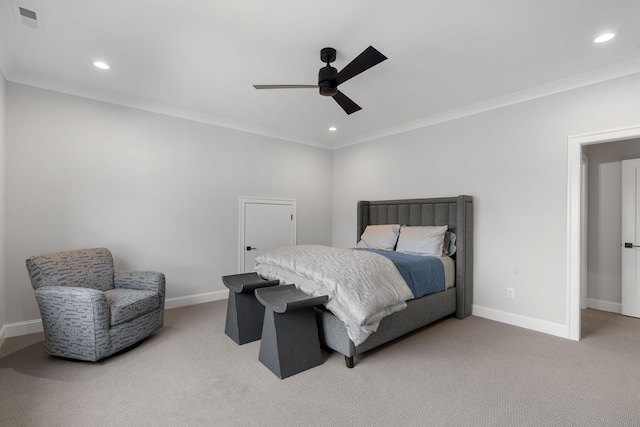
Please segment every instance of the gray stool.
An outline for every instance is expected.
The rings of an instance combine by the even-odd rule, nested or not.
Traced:
[[[275,374],[282,379],[322,364],[318,333],[313,306],[325,303],[329,300],[327,296],[312,297],[296,289],[294,285],[284,285],[275,287],[256,289],[255,293],[258,301],[265,307],[261,346],[260,347],[259,360]]]
[[[280,285],[278,280],[269,281],[263,279],[255,273],[250,273],[231,275],[222,277],[222,281],[229,290],[227,313],[225,328],[225,333],[238,344],[240,345],[257,340],[261,338],[264,315],[264,306],[257,301],[254,294],[255,289]]]

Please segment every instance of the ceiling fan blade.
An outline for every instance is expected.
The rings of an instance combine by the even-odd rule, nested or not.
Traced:
[[[388,58],[371,46],[363,51],[363,52],[347,65],[335,76],[334,80],[337,86],[338,85],[365,71]]]
[[[333,98],[343,109],[348,115],[349,115],[362,109],[359,106],[353,101],[348,97],[338,90],[336,94]]]
[[[319,85],[253,85],[255,89],[283,89],[302,88],[313,88],[317,89]]]

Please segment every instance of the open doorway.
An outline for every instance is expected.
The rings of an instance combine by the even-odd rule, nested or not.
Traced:
[[[582,166],[584,153],[599,148],[588,148],[592,146],[602,145],[602,152],[614,151],[618,149],[634,150],[640,139],[640,126],[569,137],[568,164],[568,250],[567,325],[567,339],[579,340],[581,336],[581,276],[588,260],[581,254],[581,245],[583,230],[582,208],[584,195],[582,189],[586,184]],[[594,163],[590,158],[589,163],[591,168]],[[619,246],[620,233],[616,237]],[[621,144],[608,146],[604,144]]]
[[[587,192],[586,196],[587,206],[587,250],[586,269],[586,288],[581,288],[583,304],[581,308],[592,308],[608,312],[621,313],[621,305],[622,273],[621,269],[622,199],[622,164],[624,160],[640,158],[640,138],[635,139],[588,145],[582,149],[587,159]]]

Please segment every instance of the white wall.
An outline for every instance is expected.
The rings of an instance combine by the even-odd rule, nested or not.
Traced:
[[[7,259],[6,322],[12,323],[38,319],[39,314],[25,267],[25,258],[34,254],[85,247],[105,246],[113,252],[117,269],[148,269],[164,272],[167,278],[167,298],[178,298],[213,292],[226,293],[220,276],[238,272],[238,200],[240,196],[297,198],[298,216],[298,243],[331,244],[331,219],[332,155],[328,150],[287,142],[12,83],[7,84],[7,159]]]
[[[640,140],[636,140],[616,142],[586,146],[583,153],[588,157],[588,255],[587,259],[588,307],[608,311],[621,312],[621,246],[622,184],[621,180],[622,160],[636,158],[640,158]]]
[[[346,148],[334,152],[333,245],[346,247],[355,245],[355,208],[357,200],[449,196],[467,194],[474,197],[475,222],[474,267],[474,314],[562,336],[567,333],[567,136],[640,124],[640,73],[573,90]],[[506,289],[515,288],[515,300],[506,299]]]
[[[5,159],[6,135],[5,113],[6,111],[6,81],[1,71],[0,74],[0,346],[5,336],[6,310],[7,305],[6,294],[5,252],[6,248],[5,233],[5,175],[6,163]]]

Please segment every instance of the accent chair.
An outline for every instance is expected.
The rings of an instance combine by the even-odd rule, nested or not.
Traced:
[[[165,295],[165,277],[163,273],[146,271],[115,271],[111,252],[104,248],[92,248],[32,256],[25,261],[39,307],[45,334],[45,350],[51,355],[80,360],[97,361],[133,345],[163,327]]]

